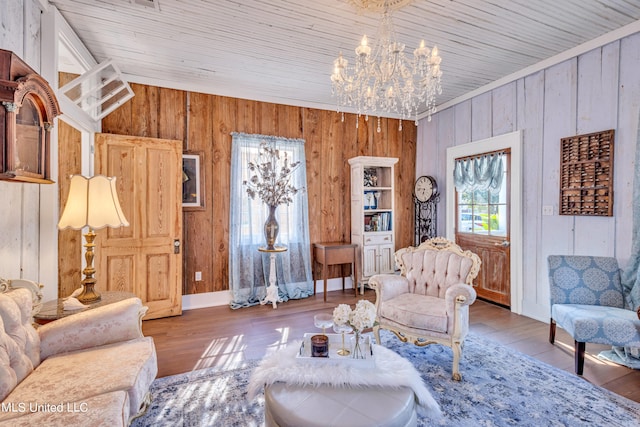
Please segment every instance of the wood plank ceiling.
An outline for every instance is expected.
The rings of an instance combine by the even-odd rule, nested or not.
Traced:
[[[341,50],[351,62],[362,34],[375,35],[380,14],[358,11],[348,0],[52,0],[98,62],[112,58],[130,81],[160,86],[289,105],[326,109],[335,109],[329,77],[334,59]],[[406,44],[409,53],[424,39],[429,47],[436,43],[443,59],[443,93],[438,98],[438,105],[607,33],[640,20],[640,0],[415,0],[393,13],[398,40]],[[144,7],[137,3],[147,3],[154,7]]]

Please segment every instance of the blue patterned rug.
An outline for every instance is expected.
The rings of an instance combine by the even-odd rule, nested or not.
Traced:
[[[434,344],[423,348],[400,343],[391,333],[381,331],[383,344],[411,361],[420,373],[435,399],[441,406],[444,417],[436,426],[536,426],[640,426],[640,405],[594,385],[570,373],[553,367],[479,336],[469,335],[466,341],[460,368],[463,379],[460,383],[451,380],[451,349]],[[131,425],[138,426],[263,426],[264,397],[262,393],[250,402],[246,398],[247,384],[257,361],[248,361],[245,367],[233,370],[205,369],[155,380],[151,388],[153,399],[148,412]],[[418,426],[434,425],[426,419],[418,419]]]

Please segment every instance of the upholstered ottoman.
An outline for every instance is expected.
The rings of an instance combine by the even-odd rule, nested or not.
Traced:
[[[297,385],[277,382],[265,387],[265,426],[270,427],[327,427],[331,426],[360,427],[382,426],[395,427],[416,426],[417,422],[415,392],[409,387],[336,387],[328,385],[313,386],[309,385]]]

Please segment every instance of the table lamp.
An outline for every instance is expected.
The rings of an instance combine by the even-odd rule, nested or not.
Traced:
[[[82,293],[76,298],[83,303],[92,303],[100,300],[101,296],[95,289],[96,280],[93,276],[96,271],[93,266],[95,230],[106,227],[117,228],[129,225],[121,209],[116,189],[116,178],[99,175],[88,178],[81,175],[71,175],[69,193],[64,210],[58,224],[58,229],[62,230],[68,228],[80,230],[88,226],[88,231],[84,236],[86,240],[85,249],[86,268],[82,271],[85,276],[82,282],[83,288]]]

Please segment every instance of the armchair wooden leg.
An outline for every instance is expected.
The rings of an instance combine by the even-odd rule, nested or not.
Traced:
[[[554,344],[555,339],[556,327],[556,323],[552,318],[550,321],[549,338],[549,342],[552,344]]]
[[[581,342],[575,341],[575,370],[576,374],[582,376],[583,374],[584,361],[585,351],[585,342]]]
[[[453,356],[452,375],[452,379],[456,381],[461,381],[462,378],[459,372],[459,363],[462,351],[461,344],[460,342],[453,342],[452,345]]]
[[[380,329],[379,325],[377,325],[373,327],[374,336],[376,341],[376,344],[381,345],[382,345],[381,342],[379,331]]]

